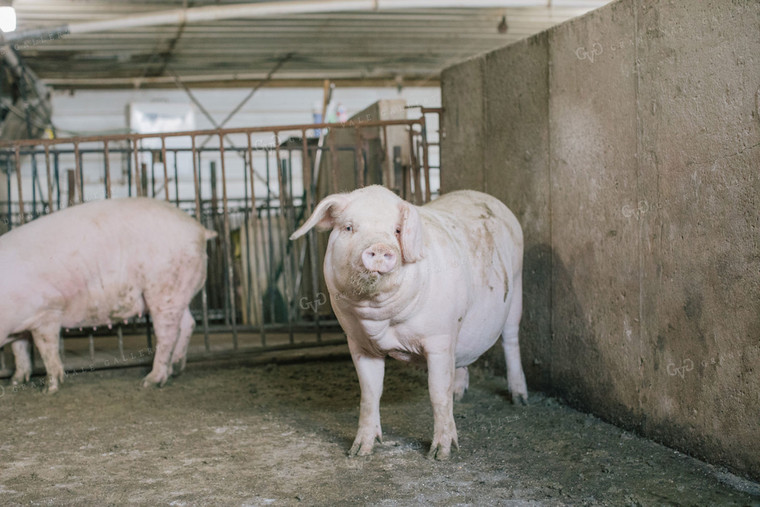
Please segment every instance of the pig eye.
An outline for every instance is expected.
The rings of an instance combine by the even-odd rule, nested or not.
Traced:
[[[400,227],[396,227],[395,232],[398,235],[402,234],[401,233],[401,229]]]
[[[346,227],[345,225],[345,231],[348,232],[352,232],[353,229],[351,225],[347,225]]]

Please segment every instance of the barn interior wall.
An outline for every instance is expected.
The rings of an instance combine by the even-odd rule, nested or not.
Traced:
[[[684,451],[760,480],[760,249],[760,127],[757,109],[760,93],[760,4],[752,1],[712,2],[621,0],[531,38],[449,68],[441,75],[445,133],[442,142],[442,192],[471,187],[500,197],[520,218],[525,234],[525,305],[521,338],[525,370],[532,388],[553,392],[574,405]],[[496,349],[485,360],[498,362]]]
[[[185,91],[177,89],[141,89],[137,90],[79,90],[72,92],[57,89],[52,96],[53,120],[61,138],[76,135],[95,135],[126,132],[128,128],[127,119],[127,109],[130,103],[139,102],[192,103]],[[224,126],[228,128],[312,123],[314,113],[321,113],[323,94],[322,88],[265,88],[258,90]],[[376,101],[386,99],[405,99],[407,104],[415,104],[437,108],[440,104],[440,88],[432,82],[430,87],[376,88],[335,88],[332,94],[333,106],[341,105],[350,117]],[[221,123],[250,93],[249,89],[228,88],[224,89],[192,89],[191,93],[217,123]],[[196,129],[210,129],[215,127],[197,106],[193,104]],[[413,118],[419,116],[418,110],[407,110],[408,117]]]

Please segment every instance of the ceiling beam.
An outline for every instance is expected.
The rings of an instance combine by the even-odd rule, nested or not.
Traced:
[[[255,18],[331,12],[343,12],[392,10],[466,8],[471,9],[482,8],[547,7],[547,0],[320,0],[308,0],[216,5],[211,5],[154,12],[81,22],[5,34],[4,43],[13,43],[27,39],[54,38],[60,36],[99,32],[106,32],[151,26],[168,25],[179,25],[233,19]],[[598,6],[599,2],[591,0],[563,0],[560,6],[588,9]]]
[[[67,90],[140,88],[145,89],[164,89],[175,88],[176,84],[172,77],[167,79],[146,78],[100,79],[56,79],[44,81],[54,89]],[[182,82],[189,88],[250,88],[260,83],[260,78],[230,79],[224,76],[212,75],[189,81],[183,76]],[[398,87],[398,82],[395,78],[385,77],[379,78],[345,78],[331,79],[331,81],[341,88],[350,87]],[[321,88],[325,78],[317,77],[298,79],[273,79],[261,87],[265,88]],[[421,77],[403,77],[403,87],[436,87],[441,84],[438,75]]]

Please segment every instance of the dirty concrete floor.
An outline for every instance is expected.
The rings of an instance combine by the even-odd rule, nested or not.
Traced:
[[[478,370],[472,372],[469,395],[454,408],[461,449],[446,463],[425,459],[432,434],[432,417],[424,371],[389,360],[382,404],[384,441],[369,458],[346,458],[357,427],[359,384],[344,348],[338,347],[317,359],[299,359],[292,353],[279,353],[279,364],[262,364],[268,359],[258,356],[223,362],[189,364],[187,371],[162,389],[141,390],[138,380],[148,370],[138,368],[82,373],[68,377],[60,393],[50,397],[42,394],[39,377],[28,388],[15,390],[2,380],[0,404],[3,432],[0,447],[0,505],[588,505],[760,505],[760,487],[569,408],[535,392],[528,407],[511,406],[505,380]]]

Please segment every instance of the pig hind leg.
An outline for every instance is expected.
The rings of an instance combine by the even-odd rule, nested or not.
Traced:
[[[195,326],[195,322],[189,309],[190,308],[186,308],[182,316],[180,327],[179,336],[171,356],[171,361],[173,373],[175,376],[184,370],[186,366],[188,346]]]
[[[510,301],[507,319],[502,332],[502,342],[506,362],[508,387],[514,403],[527,404],[528,394],[527,387],[521,361],[519,343],[519,328],[522,312],[522,279],[519,272],[514,280],[509,297]]]
[[[59,352],[60,330],[60,324],[46,323],[32,330],[32,336],[34,343],[39,351],[46,369],[48,378],[47,393],[52,394],[58,391],[59,385],[64,379],[64,371]]]
[[[455,371],[454,387],[453,394],[455,401],[461,401],[468,388],[469,384],[469,375],[467,367],[458,367]]]
[[[177,343],[179,335],[182,316],[182,310],[155,310],[151,307],[151,313],[153,317],[153,324],[156,340],[155,352],[152,371],[143,379],[143,387],[157,386],[162,387],[171,375],[171,365],[170,361],[171,355]]]
[[[30,337],[22,337],[10,343],[15,359],[15,371],[12,380],[12,384],[16,385],[28,382],[30,379],[32,370],[31,355],[31,342]]]

